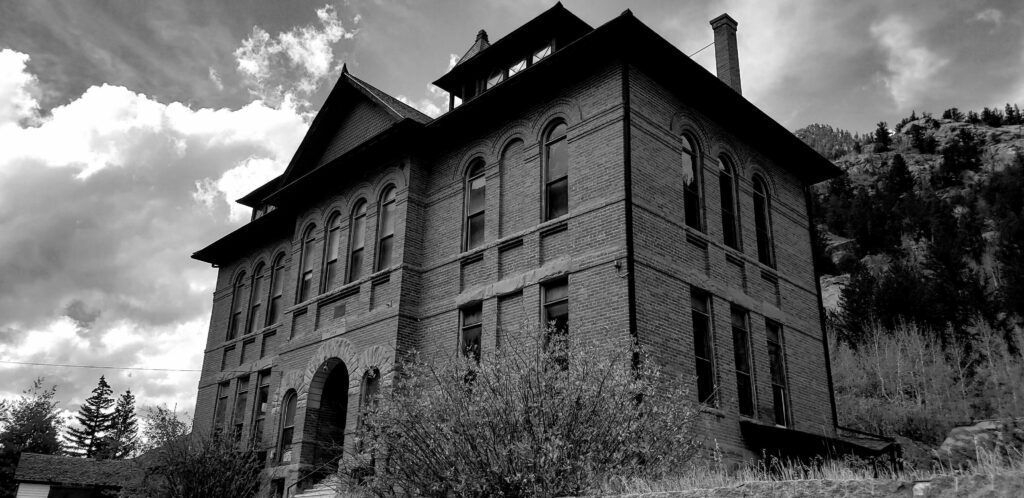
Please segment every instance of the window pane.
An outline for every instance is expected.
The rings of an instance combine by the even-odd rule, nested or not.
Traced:
[[[738,400],[740,413],[744,415],[753,416],[754,414],[752,383],[749,375],[739,374],[738,373],[737,378]]]
[[[732,176],[726,172],[722,172],[719,177],[720,181],[720,192],[722,219],[723,237],[725,244],[730,247],[738,248],[738,240],[736,223],[735,218],[734,190]]]
[[[364,215],[354,218],[351,227],[351,232],[350,237],[352,249],[359,249],[365,246],[365,212]]]
[[[484,214],[482,213],[472,216],[468,220],[467,250],[477,247],[484,242],[484,225],[485,221]]]
[[[340,237],[340,229],[336,227],[329,232],[327,240],[327,257],[328,261],[332,261],[338,258],[339,248],[338,250],[338,245]]]
[[[289,397],[286,403],[284,414],[284,426],[290,426],[294,425],[294,420],[296,408],[296,398],[294,394]]]
[[[284,269],[283,265],[275,267],[274,272],[272,278],[272,295],[277,296],[282,294],[283,290],[284,276],[283,277]]]
[[[329,261],[326,266],[325,273],[326,289],[329,290],[333,288],[336,280],[337,266],[336,261]]]
[[[254,303],[258,304],[263,302],[264,297],[263,276],[257,276],[254,281],[252,293]]]
[[[710,325],[707,316],[698,312],[693,312],[692,316],[695,354],[698,358],[710,360],[711,356],[710,331]]]
[[[486,179],[482,175],[471,180],[469,184],[469,191],[467,203],[467,214],[474,214],[485,209]]]
[[[512,76],[525,69],[527,65],[527,60],[523,59],[510,66],[509,71],[509,76]]]
[[[705,314],[709,314],[708,298],[707,295],[702,292],[695,290],[691,290],[691,308],[695,311]]]
[[[468,308],[462,310],[462,316],[463,326],[467,326],[476,325],[481,323],[482,308],[478,306],[474,307]]]
[[[567,331],[567,324],[569,311],[567,302],[564,301],[559,303],[547,305],[546,308],[546,321],[545,326],[552,326],[556,331],[561,332]]]
[[[713,404],[715,387],[713,377],[713,371],[711,362],[703,359],[698,359],[696,364],[697,370],[697,376],[698,398],[701,403]]]
[[[377,269],[379,270],[390,267],[392,262],[393,242],[395,237],[389,236],[380,240],[379,249],[379,255]]]
[[[272,325],[278,323],[280,316],[280,296],[275,296],[277,297],[272,298],[268,310],[268,316],[267,321],[268,325]]]
[[[567,141],[563,138],[548,144],[547,165],[547,179],[549,182],[563,177],[568,174],[568,150]]]
[[[499,71],[492,74],[488,79],[486,84],[486,88],[491,88],[502,81],[503,81],[504,77],[503,71]]]
[[[464,356],[471,357],[478,361],[480,360],[481,338],[482,327],[478,325],[475,326],[463,328],[462,333],[462,352]]]
[[[548,184],[547,209],[548,210],[546,219],[555,219],[568,213],[568,183],[566,178]]]
[[[551,47],[552,46],[548,45],[534,52],[533,57],[532,55],[533,62],[536,62],[551,54]]]
[[[760,262],[770,266],[774,266],[773,250],[771,236],[770,216],[769,214],[770,206],[766,188],[760,179],[756,177],[754,187],[754,211],[758,251],[758,257]]]
[[[768,345],[768,349],[771,375],[773,384],[781,385],[785,385],[784,368],[781,350],[779,344],[770,342]]]
[[[351,282],[360,278],[361,278],[361,272],[363,264],[363,249],[359,249],[352,252],[349,267],[349,277],[348,281]]]
[[[684,187],[689,190],[696,183],[696,176],[695,161],[692,153],[687,151],[682,152],[681,171]]]
[[[788,419],[785,400],[785,390],[779,386],[773,386],[774,421],[777,425],[788,426]]]
[[[545,294],[544,292],[545,303],[550,303],[568,298],[568,285],[565,283],[558,283],[545,287]]]
[[[733,333],[734,353],[736,369],[737,371],[748,374],[750,373],[750,361],[749,342],[747,332],[741,329],[734,328]]]
[[[394,234],[394,216],[395,202],[388,202],[382,206],[382,212],[381,212],[379,236],[382,237]]]

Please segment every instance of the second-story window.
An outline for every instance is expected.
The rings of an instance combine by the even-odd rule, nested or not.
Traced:
[[[267,312],[266,325],[273,325],[279,322],[281,318],[281,312],[284,282],[284,265],[285,253],[279,253],[272,262],[270,293],[270,300]]]
[[[771,200],[769,191],[766,181],[759,175],[754,175],[753,181],[754,218],[755,218],[758,258],[761,263],[771,267],[775,267],[775,259],[773,237],[771,222]]]
[[[348,274],[346,282],[353,282],[361,277],[365,239],[366,219],[367,205],[365,200],[360,200],[353,209],[350,224],[349,249]]]
[[[735,188],[735,169],[729,159],[724,156],[720,158],[719,185],[723,235],[723,240],[726,245],[735,249],[739,249],[739,235],[738,230]]]
[[[282,417],[280,437],[280,449],[279,458],[281,462],[291,462],[294,433],[295,417],[297,401],[297,397],[295,391],[289,391],[286,395],[282,407]]]
[[[391,266],[393,257],[393,250],[395,223],[395,212],[396,196],[394,187],[390,186],[385,191],[381,198],[380,207],[378,211],[378,227],[377,256],[376,260],[375,271],[379,271],[387,268]]]
[[[681,171],[684,189],[684,213],[686,225],[697,230],[703,230],[702,222],[701,177],[701,164],[699,150],[691,138],[683,135],[683,149],[681,157]]]
[[[257,315],[261,307],[265,297],[264,292],[264,266],[261,262],[254,270],[252,286],[250,296],[250,306],[248,318],[246,324],[246,334],[254,332],[257,327]]]
[[[337,274],[339,254],[340,232],[340,213],[334,212],[328,220],[325,247],[324,280],[324,290],[328,291],[334,288],[337,280]]]
[[[552,220],[568,213],[568,148],[565,123],[559,123],[551,128],[545,138],[544,145],[545,191],[545,213],[544,220]]]
[[[484,170],[484,162],[476,161],[469,169],[466,176],[465,193],[464,248],[469,250],[479,246],[484,242],[485,213],[486,201],[486,180]]]
[[[242,327],[243,311],[243,292],[245,280],[245,273],[243,272],[237,277],[233,288],[231,304],[231,313],[229,320],[227,335],[227,340],[235,339]]]
[[[300,279],[297,297],[297,302],[302,302],[309,299],[312,290],[313,272],[313,262],[315,251],[316,240],[315,225],[310,225],[305,231],[303,235],[300,256]]]

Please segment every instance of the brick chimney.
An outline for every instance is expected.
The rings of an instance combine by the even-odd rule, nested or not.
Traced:
[[[723,14],[710,21],[714,34],[714,40],[717,74],[718,78],[734,89],[737,93],[741,93],[740,73],[736,32],[738,23],[727,14]]]

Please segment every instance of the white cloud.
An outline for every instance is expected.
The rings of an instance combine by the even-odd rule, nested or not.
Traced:
[[[274,106],[258,100],[237,109],[193,109],[181,103],[163,103],[120,86],[97,85],[43,117],[32,96],[36,79],[24,69],[28,55],[8,50],[0,52],[0,144],[0,346],[0,360],[179,368],[200,368],[216,273],[206,265],[189,259],[189,254],[236,228],[247,213],[232,201],[282,171],[306,131],[310,118],[289,98]],[[163,402],[191,409],[197,375],[193,373],[111,371],[107,376],[115,390],[133,389],[141,405]],[[88,395],[100,373],[64,368],[0,367],[0,398],[18,392],[44,371],[48,382],[59,384],[62,399],[79,400]]]
[[[975,21],[979,21],[993,23],[997,28],[1001,25],[1004,17],[1003,12],[995,8],[989,8],[978,12],[974,18]]]
[[[334,77],[339,65],[334,64],[334,45],[342,40],[352,39],[359,29],[346,29],[333,6],[327,5],[315,12],[320,24],[297,27],[273,36],[259,26],[254,26],[251,33],[234,53],[238,69],[246,79],[252,93],[261,99],[276,102],[288,95],[310,95],[324,82]],[[353,25],[358,24],[361,18],[357,15],[350,20]]]
[[[36,88],[36,78],[25,70],[30,56],[8,49],[2,49],[0,53],[0,98],[0,128],[32,117],[38,109],[38,103],[33,96],[33,92]]]
[[[437,96],[437,93],[428,88],[428,96],[415,101],[403,95],[399,95],[395,98],[406,104],[433,118],[440,116],[444,112],[443,108],[447,106],[447,93],[441,92],[444,93],[443,97]]]
[[[892,16],[871,25],[870,31],[876,40],[888,54],[887,63],[888,74],[881,76],[898,108],[906,109],[913,105],[921,95],[926,95],[936,83],[934,79],[936,75],[949,61],[935,53],[916,39],[913,26],[901,17]]]

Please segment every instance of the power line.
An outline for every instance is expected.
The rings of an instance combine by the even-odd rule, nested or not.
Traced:
[[[690,59],[691,58],[711,46],[715,44],[713,40],[712,42],[703,47],[695,52],[689,55]]]
[[[87,365],[65,364],[37,362],[24,362],[18,361],[0,360],[0,363],[9,364],[29,366],[44,366],[72,368],[95,369],[111,369],[122,370],[145,371],[180,372],[200,372],[203,370],[197,369],[182,369],[160,368],[130,367],[107,366],[97,365]]]

